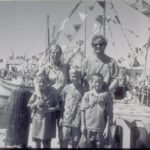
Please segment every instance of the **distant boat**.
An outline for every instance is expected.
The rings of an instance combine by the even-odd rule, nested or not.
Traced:
[[[22,88],[27,89],[32,92],[34,91],[33,80],[34,79],[33,75],[34,73],[35,75],[34,70],[36,70],[36,67],[32,68],[34,69],[30,69],[30,71],[26,73],[21,73],[17,71],[16,72],[14,68],[14,73],[8,71],[8,79],[7,76],[3,75],[1,75],[5,73],[1,72],[0,79],[0,88],[1,86],[4,90],[1,94],[0,92],[0,96],[6,97],[10,97],[9,96],[12,90],[18,89],[22,87]],[[6,61],[6,65],[9,67],[17,68],[18,67],[22,69],[25,67],[20,65],[27,61],[25,61],[25,56],[22,56],[14,58],[14,52],[13,55]],[[49,21],[49,15],[47,15],[47,33],[46,33],[48,38],[47,39],[48,43],[47,47],[51,46],[50,45]],[[9,78],[9,74],[10,72],[10,76]],[[36,64],[31,63],[34,65]],[[10,77],[13,76],[15,77]],[[7,69],[6,67],[5,69]]]

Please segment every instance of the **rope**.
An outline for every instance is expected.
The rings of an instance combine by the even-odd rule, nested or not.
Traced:
[[[130,49],[132,52],[134,56],[135,57],[136,57],[134,53],[134,51],[131,44],[128,39],[126,34],[124,30],[124,26],[123,28],[121,21],[119,19],[120,23],[119,22],[123,35],[127,42],[129,47],[130,47]],[[116,10],[112,1],[112,0],[111,1],[112,7],[114,11],[114,12],[118,18],[118,14]]]

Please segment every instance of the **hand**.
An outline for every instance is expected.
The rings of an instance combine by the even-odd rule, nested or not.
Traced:
[[[32,104],[28,106],[31,108],[29,109],[34,110],[36,106],[37,105]]]
[[[108,93],[107,92],[103,92],[103,94],[102,92],[98,98],[98,103],[105,103],[106,98],[108,95]]]
[[[109,131],[109,127],[107,126],[106,126],[103,132],[104,139],[105,138],[109,137],[108,136]]]
[[[59,125],[61,128],[63,121],[62,117],[59,121]]]

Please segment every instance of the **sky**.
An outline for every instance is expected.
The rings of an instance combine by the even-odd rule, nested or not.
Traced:
[[[53,1],[49,0],[45,1],[39,1],[33,0],[35,1],[0,1],[0,50],[1,54],[0,57],[3,58],[8,57],[14,51],[16,56],[21,55],[31,56],[44,51],[46,48],[46,15],[49,14],[50,16],[50,29],[54,21],[58,26],[59,26],[68,15],[75,5],[80,0],[59,0]],[[125,29],[129,29],[133,31],[140,38],[135,38],[135,36],[126,31],[126,35],[134,48],[137,46],[141,48],[148,38],[148,32],[147,25],[149,19],[145,16],[127,5],[120,0],[112,0],[118,14],[119,19],[124,25]],[[127,42],[124,37],[120,25],[114,25],[111,21],[110,25],[111,27],[111,31],[114,37],[110,36],[110,31],[107,31],[106,37],[107,37],[109,43],[115,42],[116,46],[114,49],[111,44],[109,44],[106,51],[112,56],[117,57],[127,56],[129,49]],[[91,13],[91,16],[93,15],[102,14],[102,8],[96,6],[96,11]],[[112,12],[110,4],[108,4],[107,16],[114,17],[111,15],[115,12]],[[76,13],[72,17],[72,21],[69,22],[73,23],[80,20]],[[85,12],[84,5],[83,3],[82,7],[79,7],[78,12]],[[65,29],[66,33],[71,31],[71,26],[70,28],[68,24]],[[87,20],[89,29],[91,29],[90,23],[91,23],[93,18],[92,18]],[[80,32],[76,38],[80,37],[84,37],[84,31]],[[90,44],[91,36],[87,42],[87,48],[91,49]],[[86,5],[94,1],[92,0],[86,1]],[[108,29],[108,24],[105,28]],[[81,27],[84,28],[84,26]]]
[[[1,55],[0,57],[6,57],[12,53],[13,50],[17,56],[18,55],[28,54],[29,55],[35,54],[38,52],[44,51],[44,50],[46,46],[46,15],[49,14],[50,16],[50,24],[52,24],[55,20],[56,24],[60,24],[63,20],[68,14],[68,13],[73,7],[76,2],[68,1],[19,1],[21,2],[15,1],[9,2],[0,1],[0,42],[1,40],[0,49]]]

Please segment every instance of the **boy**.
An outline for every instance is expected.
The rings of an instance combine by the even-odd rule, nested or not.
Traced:
[[[81,119],[80,110],[80,105],[82,97],[81,77],[81,72],[77,70],[79,69],[73,68],[69,70],[69,76],[71,83],[65,86],[62,92],[62,98],[63,100],[62,104],[61,113],[60,125],[62,125],[63,143],[63,148],[67,148],[68,147],[68,143],[71,137],[72,141],[72,148],[77,148],[80,136],[80,123]]]
[[[33,94],[28,104],[28,105],[33,112],[32,127],[32,135],[33,139],[35,142],[36,148],[41,148],[41,143],[42,143],[44,148],[50,148],[51,146],[51,138],[54,138],[56,133],[56,117],[55,117],[53,112],[54,112],[59,109],[59,105],[57,99],[57,92],[53,88],[48,86],[48,78],[46,75],[42,74],[38,76],[37,81],[39,86],[40,92],[41,90],[42,97],[38,97],[36,92]]]
[[[90,91],[86,92],[84,96],[83,97],[81,104],[81,130],[82,134],[86,136],[87,140],[90,144],[90,148],[103,148],[104,144],[103,142],[105,137],[106,138],[107,138],[109,129],[110,119],[110,114],[112,107],[110,102],[109,104],[109,96],[107,96],[105,101],[100,101],[101,93],[102,93],[103,77],[101,74],[96,73],[91,76],[91,85],[92,87]]]

